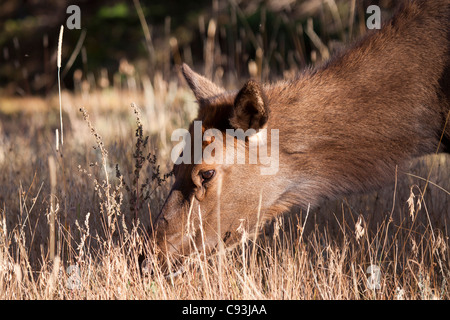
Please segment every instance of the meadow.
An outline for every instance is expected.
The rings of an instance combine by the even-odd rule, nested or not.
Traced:
[[[165,200],[172,184],[170,152],[174,143],[169,139],[174,129],[187,127],[196,115],[198,105],[176,66],[181,60],[193,63],[190,47],[179,48],[176,37],[167,36],[162,55],[171,59],[156,62],[151,73],[142,72],[133,62],[123,59],[115,73],[74,71],[73,89],[63,88],[59,94],[56,84],[47,95],[0,95],[0,299],[399,299],[450,299],[450,259],[448,225],[450,217],[450,155],[439,153],[413,160],[408,170],[393,172],[395,183],[379,190],[325,201],[315,208],[297,209],[266,224],[259,235],[251,234],[243,228],[240,243],[224,252],[208,257],[195,253],[188,257],[180,270],[163,271],[151,252],[152,241],[146,232]],[[318,8],[318,20],[306,19],[304,25],[283,25],[283,15],[278,24],[286,29],[295,50],[283,52],[275,32],[269,37],[261,26],[258,33],[243,21],[238,32],[231,30],[235,43],[248,43],[252,53],[242,53],[246,45],[228,47],[222,41],[229,30],[213,17],[203,22],[203,60],[194,68],[230,89],[235,89],[249,77],[267,81],[291,77],[307,65],[319,64],[343,44],[365,32],[363,15],[353,1],[309,1]],[[240,22],[245,13],[234,1],[230,1],[231,14]],[[147,255],[147,268],[141,271],[139,258]],[[144,26],[143,31],[149,53],[153,49]],[[63,59],[63,68],[75,47],[73,43]],[[337,34],[337,40],[321,41],[323,35]],[[314,31],[313,20],[328,31]],[[259,20],[264,27],[266,13],[260,10]],[[63,122],[63,144],[61,138],[60,114]],[[239,66],[239,71],[229,72],[230,66]],[[270,67],[277,64],[277,71]]]

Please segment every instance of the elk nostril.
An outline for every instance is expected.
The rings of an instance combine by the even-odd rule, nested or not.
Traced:
[[[164,215],[161,214],[154,220],[153,225],[158,226],[162,225],[166,225],[168,224],[168,220],[166,219]]]
[[[163,218],[161,219],[164,225],[165,226],[166,226],[170,223],[169,222],[165,217],[161,217]]]
[[[158,228],[160,230],[165,229],[168,225],[169,224],[167,219],[163,216],[161,215],[157,217],[156,217],[148,228],[147,231],[149,236],[153,237],[156,236]]]

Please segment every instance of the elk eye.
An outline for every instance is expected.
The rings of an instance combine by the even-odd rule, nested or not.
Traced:
[[[204,182],[211,179],[215,174],[215,170],[206,170],[208,171],[203,171],[201,174],[202,178]]]

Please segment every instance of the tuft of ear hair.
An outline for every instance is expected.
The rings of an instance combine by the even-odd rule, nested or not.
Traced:
[[[242,129],[245,131],[250,128],[258,130],[264,127],[268,120],[270,111],[267,103],[267,99],[259,83],[253,80],[248,80],[235,98],[233,114],[230,119],[230,124],[236,129]]]
[[[193,92],[197,100],[200,104],[209,98],[219,95],[225,90],[217,86],[212,82],[206,78],[198,74],[191,69],[187,64],[183,63],[181,69],[184,76],[189,86]]]

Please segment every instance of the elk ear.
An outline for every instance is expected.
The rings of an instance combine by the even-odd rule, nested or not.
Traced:
[[[211,97],[216,96],[224,92],[224,89],[217,86],[209,80],[193,71],[187,64],[183,63],[181,69],[184,76],[189,86],[193,92],[198,102],[201,103],[207,99]]]
[[[267,123],[269,116],[269,110],[266,97],[259,83],[253,80],[249,80],[238,93],[235,100],[233,114],[230,120],[230,124],[237,129],[239,128],[245,131],[250,128],[257,130],[262,128]]]

